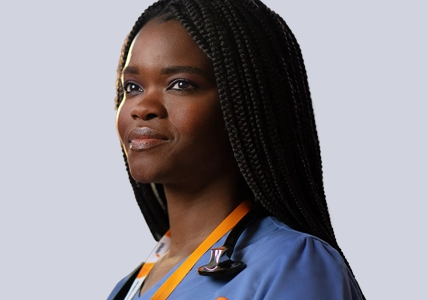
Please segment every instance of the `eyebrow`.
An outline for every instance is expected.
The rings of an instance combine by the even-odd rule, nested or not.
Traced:
[[[201,75],[204,73],[203,70],[197,67],[193,66],[170,66],[172,67],[167,67],[162,69],[162,74],[166,74],[185,73],[199,74]]]
[[[139,70],[138,67],[134,66],[128,66],[122,70],[122,74],[133,74],[137,75],[139,74]]]
[[[170,74],[183,73],[189,73],[203,75],[204,71],[201,69],[197,67],[193,66],[172,66],[170,67],[162,68],[161,73],[166,75]],[[139,75],[139,68],[136,66],[127,66],[127,67],[123,69],[122,74],[132,74]]]

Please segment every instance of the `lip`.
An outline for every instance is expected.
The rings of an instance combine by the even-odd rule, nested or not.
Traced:
[[[130,146],[130,150],[142,150],[149,149],[156,146],[160,145],[168,141],[168,138],[163,135],[157,131],[148,127],[137,127],[130,131],[128,135],[128,142]]]

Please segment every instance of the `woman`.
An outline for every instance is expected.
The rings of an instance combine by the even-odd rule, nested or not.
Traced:
[[[363,299],[359,288],[335,239],[329,216],[323,188],[320,152],[305,69],[298,44],[283,20],[258,0],[161,0],[147,9],[137,21],[124,44],[118,70],[117,93],[117,126],[136,199],[155,238],[161,241],[144,265],[119,282],[108,299]]]

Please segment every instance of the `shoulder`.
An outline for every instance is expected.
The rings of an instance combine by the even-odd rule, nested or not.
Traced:
[[[247,269],[242,272],[247,274],[248,278],[257,282],[257,288],[254,292],[260,296],[254,299],[274,299],[280,295],[286,294],[285,299],[361,299],[358,287],[352,275],[338,252],[326,242],[314,236],[294,230],[285,224],[272,217],[267,217],[248,229],[239,242],[242,252],[242,260],[247,263]],[[239,251],[238,246],[236,252],[238,256]]]
[[[141,263],[138,267],[134,269],[131,273],[118,282],[117,284],[112,291],[107,299],[108,300],[113,300],[117,298],[118,296],[118,299],[124,299],[136,276],[138,272],[141,268],[144,263]]]
[[[119,281],[112,291],[107,299],[107,300],[111,300],[115,299],[115,298],[121,290],[122,288],[128,280],[129,278],[129,276],[126,276],[126,277]]]
[[[330,253],[329,258],[341,263],[343,262],[341,255],[332,247],[326,242],[315,236],[295,230],[273,217],[268,216],[262,219],[248,228],[244,233],[239,241],[240,247],[245,248],[250,247],[254,251],[261,247],[264,252],[268,251],[271,254],[268,256],[275,256],[279,258],[283,257],[290,258],[290,255],[295,254],[299,256],[303,254],[321,254]]]

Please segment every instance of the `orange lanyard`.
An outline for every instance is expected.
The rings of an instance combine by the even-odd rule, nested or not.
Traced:
[[[251,209],[251,202],[247,200],[243,202],[225,219],[218,226],[198,247],[176,270],[160,287],[155,293],[151,299],[154,300],[164,300],[168,298],[173,291],[188,273],[205,252],[206,252],[219,240],[237,224]],[[141,278],[137,288],[131,288],[125,300],[131,299],[140,288],[144,279],[148,274],[155,263],[150,263],[147,268],[142,267],[133,285]],[[155,249],[149,257],[149,259],[159,246],[165,236],[164,236],[155,248]],[[132,297],[128,298],[128,297],[132,291],[133,293]],[[169,240],[169,230],[167,233]],[[162,249],[165,253],[167,249]]]
[[[168,250],[170,246],[171,241],[170,236],[170,231],[168,230],[162,238],[161,238],[144,263],[139,272],[128,292],[124,300],[131,300],[140,289],[144,281],[148,274],[160,257],[164,255]]]

